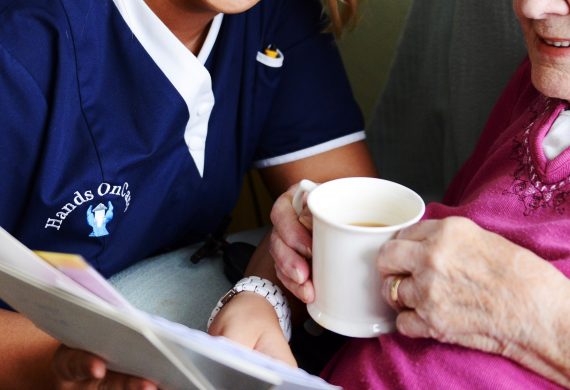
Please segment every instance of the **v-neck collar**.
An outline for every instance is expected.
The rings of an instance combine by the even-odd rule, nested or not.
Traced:
[[[143,0],[113,0],[121,15],[133,33],[145,48],[158,42],[162,46],[166,46],[160,54],[168,54],[172,56],[184,54],[198,60],[203,66],[209,56],[216,41],[221,25],[223,14],[218,14],[211,23],[208,33],[200,51],[197,57],[182,44],[182,43],[154,13]],[[185,51],[180,52],[181,49]]]
[[[198,171],[200,176],[204,175],[206,141],[209,118],[215,102],[210,74],[204,65],[208,58],[217,39],[221,26],[223,14],[218,14],[212,22],[207,36],[198,56],[193,55],[146,4],[143,0],[113,0],[121,15],[134,35],[149,55],[183,98],[188,108],[189,118],[184,134],[184,139]]]

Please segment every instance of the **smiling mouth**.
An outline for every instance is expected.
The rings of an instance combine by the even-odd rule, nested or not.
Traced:
[[[559,48],[569,48],[570,46],[570,41],[558,40],[556,40],[556,41],[543,38],[542,37],[542,41],[549,46]]]

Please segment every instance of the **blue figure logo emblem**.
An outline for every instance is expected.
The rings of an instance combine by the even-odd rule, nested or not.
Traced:
[[[106,228],[107,223],[111,221],[113,217],[113,205],[109,200],[107,207],[101,203],[93,209],[90,205],[87,211],[87,222],[94,230],[88,235],[91,237],[100,237],[105,236],[110,234]]]

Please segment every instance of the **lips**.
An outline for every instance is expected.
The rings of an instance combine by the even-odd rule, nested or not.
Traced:
[[[536,39],[534,47],[537,52],[548,57],[569,60],[570,58],[570,37],[562,36],[564,37],[554,37],[553,35],[545,36],[536,33],[535,37]]]

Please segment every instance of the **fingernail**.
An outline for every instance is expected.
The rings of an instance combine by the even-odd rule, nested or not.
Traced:
[[[306,247],[306,250],[308,254],[308,256],[312,258],[312,251],[310,247]]]

